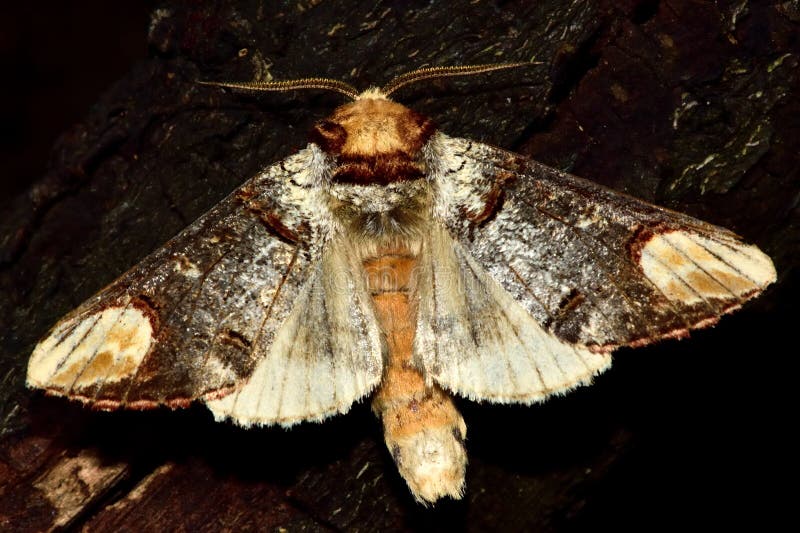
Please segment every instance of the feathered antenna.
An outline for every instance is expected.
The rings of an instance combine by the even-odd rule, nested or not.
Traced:
[[[203,81],[197,82],[203,85],[215,86],[251,92],[287,91],[301,89],[318,89],[334,91],[343,94],[353,100],[357,99],[359,92],[352,86],[342,81],[326,78],[302,78],[292,80],[261,82],[211,82]]]
[[[360,93],[352,86],[342,81],[326,78],[303,78],[291,80],[260,82],[213,82],[203,81],[197,82],[203,85],[222,87],[236,90],[254,92],[285,91],[303,89],[318,89],[334,91],[343,94],[352,100],[357,100]],[[379,90],[380,95],[387,96],[407,85],[428,79],[472,75],[506,69],[542,64],[541,62],[517,62],[505,63],[421,68],[399,76],[395,78]]]
[[[458,66],[434,67],[430,67],[418,69],[399,76],[395,78],[380,89],[382,93],[387,96],[405,86],[425,79],[449,77],[472,75],[500,70],[540,64],[542,62],[515,62],[511,63],[502,63]]]

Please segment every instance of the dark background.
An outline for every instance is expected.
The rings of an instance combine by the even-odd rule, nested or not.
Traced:
[[[0,68],[4,81],[0,87],[0,167],[2,171],[0,182],[0,199],[23,192],[30,183],[44,174],[50,151],[58,135],[80,120],[97,100],[98,95],[126,73],[134,62],[147,58],[147,27],[150,13],[156,2],[132,0],[113,2],[93,0],[75,2],[49,2],[45,4],[6,2],[0,8]]]
[[[149,36],[151,2],[81,2],[69,7],[3,6],[0,33],[3,71],[0,215],[0,357],[0,528],[34,531],[49,527],[53,516],[69,516],[68,526],[110,531],[179,527],[211,530],[285,527],[310,530],[435,529],[582,531],[603,528],[650,530],[666,528],[779,527],[795,501],[796,348],[800,118],[797,66],[799,11],[791,4],[625,1],[621,2],[510,2],[397,3],[276,2],[263,14],[259,2],[163,3],[175,9]],[[206,411],[97,414],[23,389],[24,366],[33,345],[54,321],[174,234],[258,169],[301,145],[309,125],[342,101],[334,95],[280,95],[266,100],[238,97],[193,86],[195,78],[245,80],[257,73],[251,60],[256,49],[274,63],[270,72],[279,77],[330,75],[363,87],[424,64],[453,64],[507,59],[541,59],[548,64],[539,71],[419,87],[400,96],[403,102],[435,118],[445,131],[518,150],[546,163],[736,230],[775,258],[780,281],[758,300],[688,340],[617,352],[613,368],[589,387],[534,408],[460,404],[468,425],[468,492],[464,501],[426,510],[413,503],[384,449],[379,426],[365,405],[321,425],[245,431],[212,422]],[[681,173],[711,152],[723,166]],[[73,507],[58,507],[51,498],[75,495]],[[757,155],[740,155],[754,131]],[[699,103],[687,110],[680,105],[687,97]],[[674,129],[674,109],[685,109]]]

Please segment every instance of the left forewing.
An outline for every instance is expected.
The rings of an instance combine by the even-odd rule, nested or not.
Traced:
[[[313,145],[256,176],[158,250],[56,324],[35,349],[28,364],[28,385],[107,409],[121,407],[144,408],[158,405],[183,406],[195,399],[220,397],[237,387],[249,376],[262,354],[266,352],[297,297],[324,237],[324,221],[310,218],[297,209],[298,198],[308,200],[325,169],[318,151]]]
[[[773,262],[756,247],[741,242],[733,232],[616,192],[497,148],[436,134],[424,149],[436,192],[435,215],[481,268],[485,269],[538,323],[561,340],[599,352],[608,352],[620,345],[641,345],[661,338],[684,336],[690,329],[714,324],[720,315],[737,308],[776,279]]]

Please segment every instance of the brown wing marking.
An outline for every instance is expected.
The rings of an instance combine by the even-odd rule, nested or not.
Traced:
[[[629,243],[636,240],[638,231],[628,232],[620,242],[628,241],[625,246],[611,246],[601,234],[592,234],[585,228],[577,228],[575,224],[558,217],[563,223],[598,243],[615,254],[621,264],[628,264],[629,279],[635,279],[646,284],[657,297],[656,302],[663,309],[670,308],[674,315],[682,318],[686,326],[672,331],[662,329],[650,337],[651,341],[664,336],[685,335],[689,329],[708,325],[716,321],[718,316],[738,307],[774,279],[774,270],[768,258],[755,248],[740,244],[733,234],[722,228],[718,228],[667,210],[661,210],[642,202],[642,209],[657,210],[666,217],[672,216],[677,220],[636,220],[637,213],[628,213],[628,226],[633,227],[650,227],[644,233],[648,234],[648,242],[657,239],[663,240],[669,249],[666,253],[652,256],[652,260],[671,273],[677,282],[692,295],[693,306],[670,297],[650,278],[642,275],[641,258],[635,254],[621,252],[631,248]],[[701,239],[715,242],[729,250],[740,262],[744,260],[743,255],[754,255],[759,263],[758,268],[762,269],[758,276],[747,277],[736,267],[718,257],[720,264],[726,265],[735,276],[726,276],[740,284],[737,288],[720,280],[721,271],[713,275],[705,265],[710,265],[708,258],[693,258],[673,243],[671,235],[699,247],[703,245],[696,240]],[[682,262],[692,265],[689,273],[696,281],[674,270],[675,264]],[[551,212],[526,199],[528,205],[549,216],[553,216]],[[629,340],[629,345],[649,341],[645,338]],[[587,249],[594,250],[593,246],[583,239]],[[624,197],[628,206],[632,201]],[[605,262],[600,261],[598,265],[605,266]]]

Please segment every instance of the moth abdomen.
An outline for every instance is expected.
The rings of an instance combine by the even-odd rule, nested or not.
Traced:
[[[444,496],[460,498],[463,491],[466,462],[465,446],[466,426],[450,397],[436,385],[426,383],[426,379],[412,362],[417,306],[416,279],[418,251],[400,247],[376,250],[376,255],[363,261],[368,286],[387,346],[387,361],[383,378],[373,400],[373,409],[383,420],[385,441],[400,472],[417,500],[423,502],[433,502]]]

